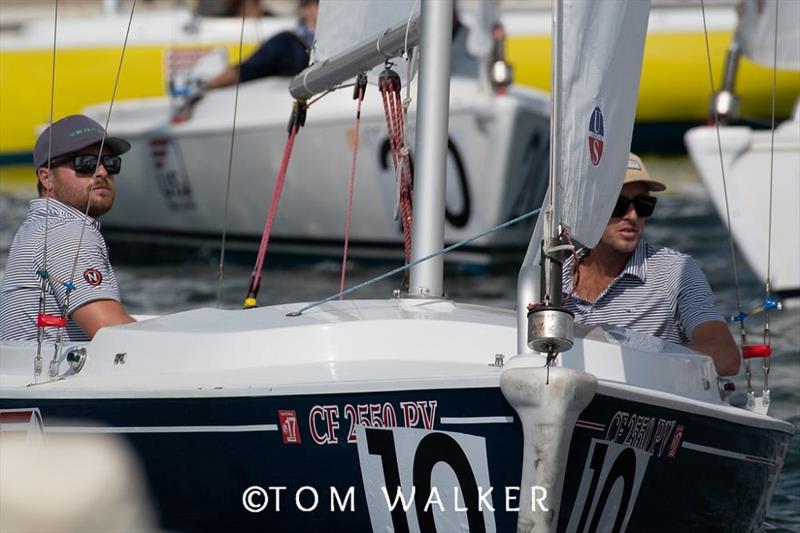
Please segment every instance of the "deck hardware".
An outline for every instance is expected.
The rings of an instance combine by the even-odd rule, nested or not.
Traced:
[[[560,307],[539,306],[532,309],[528,314],[528,344],[530,348],[537,352],[549,354],[563,352],[570,350],[574,343],[574,335],[573,331],[574,317],[572,313]]]
[[[735,390],[735,383],[727,379],[719,378],[718,383],[721,400],[726,400]]]
[[[66,359],[70,367],[75,374],[81,371],[84,365],[87,358],[87,352],[85,348],[81,347],[79,348],[74,348],[69,351],[66,356]]]
[[[504,366],[504,354],[497,353],[494,357],[495,357],[494,362],[489,364],[489,366],[496,367],[500,368]]]

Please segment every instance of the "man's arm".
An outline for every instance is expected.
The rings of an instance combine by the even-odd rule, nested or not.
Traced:
[[[728,376],[738,374],[741,358],[739,350],[725,322],[713,321],[700,324],[692,331],[692,341],[685,345],[691,349],[709,355],[714,361],[717,372],[720,376]]]
[[[239,66],[229,66],[223,71],[208,82],[207,89],[215,89],[236,84],[239,77]]]
[[[130,323],[136,321],[125,310],[119,301],[108,299],[95,300],[85,304],[80,307],[73,312],[71,317],[91,339],[93,338],[97,331],[102,328],[108,326]]]

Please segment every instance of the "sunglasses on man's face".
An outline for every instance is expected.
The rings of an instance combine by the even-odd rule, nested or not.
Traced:
[[[634,209],[639,217],[649,217],[653,212],[657,201],[657,197],[647,196],[637,196],[631,199],[620,195],[611,216],[614,217],[623,217],[628,211],[631,204],[633,204]]]
[[[77,174],[93,174],[98,167],[98,155],[84,154],[82,155],[66,156],[52,160],[51,167],[55,167],[67,164],[70,164]],[[121,157],[113,155],[104,155],[99,158],[109,175],[113,175],[118,174],[121,169]]]

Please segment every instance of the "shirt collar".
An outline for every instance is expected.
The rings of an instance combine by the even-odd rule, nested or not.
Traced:
[[[35,198],[29,202],[29,217],[46,217],[49,210],[49,216],[87,221],[89,225],[98,229],[100,228],[100,222],[77,209],[52,198],[49,199],[45,198]]]
[[[635,277],[644,283],[646,280],[647,264],[646,255],[646,243],[641,239],[617,279],[623,276],[628,275]],[[587,248],[582,248],[577,250],[574,256],[570,255],[564,262],[562,270],[563,288],[563,292],[569,294],[573,289],[573,283],[572,272],[575,259],[582,260],[591,250]]]
[[[620,276],[626,275],[630,275],[635,277],[644,282],[646,281],[647,264],[646,257],[646,245],[644,240],[640,240],[632,255],[629,258]]]

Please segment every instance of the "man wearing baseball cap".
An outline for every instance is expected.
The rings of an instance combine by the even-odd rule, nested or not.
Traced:
[[[130,144],[122,139],[108,136],[101,125],[85,115],[72,115],[59,120],[43,131],[36,141],[33,156],[36,172],[39,197],[30,202],[28,215],[13,239],[0,293],[0,337],[4,340],[37,340],[38,324],[49,323],[56,325],[42,328],[43,340],[54,340],[60,319],[67,318],[63,338],[67,342],[91,339],[100,328],[134,321],[120,303],[120,293],[97,218],[112,208],[115,195],[115,176],[121,169],[121,155],[130,149]]]
[[[628,328],[681,344],[711,356],[720,375],[732,375],[738,372],[740,361],[738,349],[728,328],[717,308],[706,277],[692,257],[668,248],[645,242],[642,238],[646,218],[653,214],[657,199],[649,193],[664,191],[666,186],[649,175],[641,159],[630,153],[620,195],[599,243],[592,250],[582,249],[564,263],[563,274],[566,308],[573,312],[577,322],[591,325],[610,324]]]

